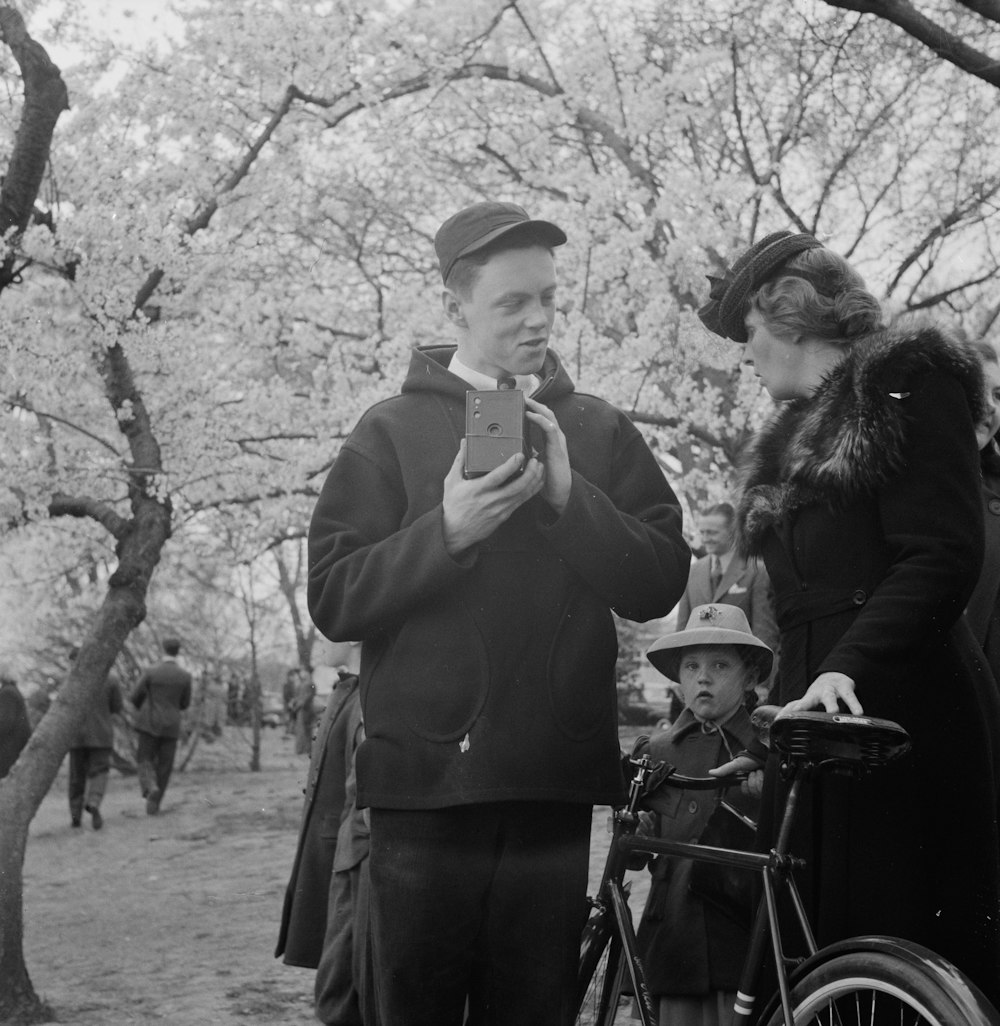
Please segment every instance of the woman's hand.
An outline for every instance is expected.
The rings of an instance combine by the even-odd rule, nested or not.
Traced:
[[[784,706],[780,715],[784,713],[807,711],[820,708],[829,713],[841,712],[840,702],[853,714],[859,715],[863,714],[863,708],[856,696],[854,680],[843,673],[835,672],[824,672],[815,679],[801,698],[788,703]]]

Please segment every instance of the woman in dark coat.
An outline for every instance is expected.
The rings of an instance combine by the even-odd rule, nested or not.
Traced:
[[[983,648],[995,679],[1000,681],[1000,449],[995,436],[1000,426],[1000,360],[995,349],[988,342],[980,341],[972,345],[981,361],[985,380],[984,399],[986,408],[983,415],[975,425],[977,445],[979,449],[984,509],[985,552],[981,573],[966,611],[970,627]]]
[[[751,444],[744,468],[738,519],[743,551],[763,558],[773,585],[782,657],[776,701],[794,710],[841,708],[898,721],[910,732],[914,748],[908,757],[858,782],[830,775],[818,780],[792,848],[809,860],[806,894],[821,944],[865,932],[895,935],[926,945],[957,964],[997,1003],[1000,977],[1000,867],[992,745],[1000,738],[997,690],[963,614],[983,561],[983,522],[979,464],[973,426],[983,412],[982,370],[971,349],[931,328],[897,334],[883,329],[880,308],[852,267],[811,236],[777,232],[755,244],[712,289],[711,301],[698,312],[709,329],[746,345],[746,359],[780,408]],[[781,787],[772,764],[766,776],[762,830],[772,829]]]

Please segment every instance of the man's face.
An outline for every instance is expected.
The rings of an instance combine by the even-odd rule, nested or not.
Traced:
[[[547,349],[555,313],[556,278],[554,261],[550,251],[540,245],[529,248],[502,251],[492,256],[481,269],[470,294],[464,298],[452,292],[445,292],[445,307],[450,319],[462,329],[458,343],[458,358],[468,366],[493,377],[537,373],[541,370]]]
[[[699,528],[703,546],[708,554],[722,555],[729,551],[732,541],[732,533],[731,526],[724,515],[718,514],[710,514],[702,517]]]

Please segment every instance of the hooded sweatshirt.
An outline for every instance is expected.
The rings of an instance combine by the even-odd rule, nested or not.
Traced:
[[[327,478],[312,518],[309,537],[309,609],[316,625],[331,641],[362,641],[361,690],[366,737],[357,754],[358,806],[417,810],[510,799],[605,804],[621,799],[615,675],[617,636],[610,610],[637,622],[664,615],[678,602],[686,583],[691,554],[681,535],[680,505],[640,434],[624,414],[596,397],[579,394],[555,354],[549,351],[535,397],[552,411],[566,437],[573,480],[568,504],[560,516],[538,494],[523,505],[487,539],[454,557],[444,547],[442,489],[464,434],[466,383],[447,369],[454,346],[414,350],[401,394],[369,408],[345,443]]]

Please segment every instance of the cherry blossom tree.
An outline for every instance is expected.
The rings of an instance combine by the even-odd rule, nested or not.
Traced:
[[[572,241],[557,254],[562,284],[555,345],[582,389],[596,391],[630,411],[689,507],[729,492],[739,452],[767,409],[735,346],[709,336],[696,318],[706,282],[742,244],[778,227],[812,230],[854,259],[896,310],[939,310],[976,331],[991,322],[997,115],[986,92],[969,91],[959,73],[930,57],[923,63],[889,25],[865,29],[824,5],[720,0],[440,0],[434,4],[393,0],[220,0],[177,4],[179,27],[138,46],[107,40],[79,0],[36,0],[32,24],[79,55],[63,72],[72,106],[51,98],[42,105],[57,135],[19,135],[36,98],[27,61],[3,70],[16,101],[0,127],[0,213],[5,231],[0,296],[4,437],[0,510],[9,532],[0,553],[9,579],[89,616],[78,659],[0,795],[0,1011],[39,1012],[21,951],[21,870],[29,822],[56,774],[78,717],[150,608],[157,612],[155,576],[233,547],[226,523],[241,523],[233,564],[253,563],[300,540],[325,472],[362,409],[397,390],[412,345],[446,338],[431,243],[436,226],[461,203],[502,195],[566,226]],[[0,34],[12,53],[36,53],[8,8],[0,4]],[[15,192],[30,137],[35,191]],[[310,635],[299,621],[296,652],[307,660]],[[295,575],[287,561],[279,585],[294,596]]]

